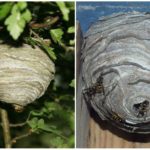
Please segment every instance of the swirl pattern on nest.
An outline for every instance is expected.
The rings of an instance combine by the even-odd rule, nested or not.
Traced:
[[[37,48],[33,48],[25,43],[23,46],[17,47],[13,47],[6,44],[1,43],[0,46],[0,101],[6,102],[7,103],[16,104],[22,106],[24,106],[32,102],[36,99],[42,96],[45,92],[52,79],[54,78],[55,68],[54,64],[46,54],[40,49],[36,47]]]
[[[84,38],[84,42],[82,46],[82,55],[81,59],[83,63],[82,68],[82,75],[84,82],[83,93],[87,101],[94,109],[103,120],[108,120],[120,128],[129,132],[146,133],[150,133],[150,14],[146,13],[133,12],[129,13],[115,14],[108,17],[105,17],[93,24],[89,29]],[[99,84],[102,89],[104,90],[97,90]],[[98,79],[101,78],[101,86]]]

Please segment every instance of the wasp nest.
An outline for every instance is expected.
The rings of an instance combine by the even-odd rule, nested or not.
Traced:
[[[54,77],[55,68],[53,63],[50,59],[41,49],[37,48],[33,48],[26,44],[20,47],[13,47],[6,44],[0,44],[0,101],[6,102],[7,103],[16,104],[22,106],[24,106],[32,102],[36,99],[42,96],[46,90],[50,82]]]
[[[102,120],[106,120],[110,122],[120,128],[124,130],[129,132],[144,133],[150,133],[150,14],[134,12],[132,13],[118,14],[112,15],[109,17],[105,17],[100,20],[91,26],[88,31],[85,35],[84,41],[82,49],[82,56],[81,60],[83,61],[82,71],[82,75],[84,83],[83,90],[83,94],[84,98],[98,114]]]

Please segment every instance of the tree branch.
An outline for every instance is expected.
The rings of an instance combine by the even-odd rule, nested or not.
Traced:
[[[16,128],[19,127],[25,126],[27,123],[28,122],[23,122],[23,123],[11,124],[8,126]]]
[[[26,122],[22,122],[24,123],[19,123],[15,124],[9,123],[9,127],[15,128],[24,126],[28,123]],[[0,126],[2,126],[2,123],[0,123]]]
[[[18,136],[12,139],[11,143],[13,144],[17,142],[17,140],[19,140],[26,137],[30,136],[32,133],[30,130],[28,133]]]
[[[30,112],[25,122],[15,124],[9,123],[9,124],[10,129],[12,127],[13,128],[22,127],[26,125],[30,118],[31,114],[31,112]],[[2,123],[0,123],[1,127],[2,125]]]
[[[4,138],[5,148],[11,148],[11,139],[10,130],[9,123],[8,114],[6,110],[1,108],[0,110],[1,112],[2,126],[3,130],[3,134]]]

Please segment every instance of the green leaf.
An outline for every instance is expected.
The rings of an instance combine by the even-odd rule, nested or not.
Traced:
[[[50,141],[50,143],[53,147],[57,146],[59,148],[60,146],[61,148],[64,143],[64,139],[63,139],[60,137],[55,137],[54,139],[53,137]]]
[[[62,36],[64,33],[62,29],[58,28],[59,29],[54,29],[50,30],[50,34],[52,38],[55,43],[61,43]]]
[[[73,112],[70,112],[69,120],[69,124],[72,130],[73,132],[74,130],[74,122],[75,118],[74,120],[75,117]]]
[[[60,105],[54,102],[47,102],[44,104],[46,108],[47,108],[49,112],[58,111],[61,109]]]
[[[36,40],[30,37],[30,38],[27,39],[27,42],[34,46],[36,45],[40,47],[47,52],[47,53],[51,59],[56,60],[57,58],[53,50],[55,49],[53,48],[48,46],[40,39],[41,40]]]
[[[33,130],[37,129],[38,125],[37,127],[38,119],[39,118],[35,117],[30,120],[26,122],[28,123],[28,124],[32,129]]]
[[[62,133],[54,128],[52,127],[54,126],[49,126],[45,124],[44,125],[42,121],[41,124],[39,128],[40,129],[45,131],[48,132],[52,133],[65,139],[67,138],[62,135],[60,134]]]
[[[26,8],[25,12],[23,12],[22,16],[26,22],[28,22],[32,19],[31,12],[27,9]]]
[[[73,134],[69,139],[69,143],[70,147],[74,147],[74,141],[75,139]]]
[[[75,87],[75,80],[73,79],[70,84],[71,87]]]
[[[23,31],[25,24],[24,20],[21,19],[21,14],[18,12],[17,12],[13,14],[6,19],[5,24],[6,26],[7,24],[7,29],[14,40],[17,40],[20,35]]]
[[[24,30],[26,23],[30,21],[31,19],[31,12],[30,14],[29,10],[26,10],[23,14],[19,11],[18,4],[17,4],[13,6],[11,14],[5,21],[5,25],[7,26],[7,29],[14,40],[17,40],[21,34]],[[25,6],[19,6],[23,8]]]
[[[27,7],[27,3],[25,2],[19,2],[18,1],[17,6],[21,11],[23,10]]]
[[[47,52],[52,59],[54,60],[58,59],[57,58],[53,50],[55,49],[48,46],[44,45],[43,46],[43,47]]]
[[[64,137],[60,134],[62,133],[56,129],[56,126],[51,125],[53,126],[45,124],[44,119],[37,120],[39,119],[35,118],[34,118],[30,121],[28,121],[29,126],[30,125],[32,129],[36,129],[37,128],[45,131],[50,132],[59,136],[60,136]]]
[[[4,19],[6,16],[7,18],[7,16],[10,12],[13,5],[13,3],[9,2],[10,3],[5,3],[0,5],[0,21]]]
[[[59,101],[65,101],[63,100],[68,101],[69,101],[73,99],[73,96],[68,94],[63,94],[65,95],[62,95],[58,97]]]
[[[67,2],[65,3],[66,5],[69,9],[74,11],[75,9],[75,3],[73,2]]]
[[[15,4],[12,8],[11,14],[16,14],[14,13],[20,12],[17,6],[17,4]]]
[[[44,119],[40,119],[39,121],[38,119],[38,126],[37,124],[38,128],[43,129],[45,126]]]
[[[74,45],[75,43],[75,41],[73,40],[69,40],[69,45]]]
[[[33,47],[35,47],[36,43],[31,37],[25,37],[25,39],[26,43],[27,43]]]
[[[34,116],[41,116],[45,113],[42,111],[38,111],[40,112],[35,111],[31,111],[31,114]]]
[[[75,31],[75,27],[73,26],[71,27],[69,27],[67,31],[69,33],[74,33]]]
[[[61,1],[57,2],[56,2],[63,15],[63,19],[66,21],[70,20],[69,19],[69,13],[70,11],[66,6],[65,2],[59,2]]]

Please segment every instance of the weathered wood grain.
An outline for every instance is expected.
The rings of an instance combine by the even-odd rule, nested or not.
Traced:
[[[82,65],[80,61],[81,44],[82,39],[82,35],[79,23],[77,21],[76,28],[77,35],[76,40],[77,44],[76,45],[76,51],[77,65],[76,63],[77,69],[77,76],[76,74],[77,82],[77,87],[76,104],[76,136],[77,138],[76,143],[76,147],[80,148],[87,147],[88,134],[89,124],[89,114],[86,103],[85,102],[82,97],[82,79],[80,74],[81,70],[81,68],[80,66]]]
[[[88,143],[87,147],[92,148],[149,148],[150,146],[150,135],[149,135],[129,134],[129,133],[122,131],[118,129],[113,126],[112,126],[108,123],[102,121],[98,121],[98,118],[94,117],[92,111],[89,123],[90,124],[88,136]]]

